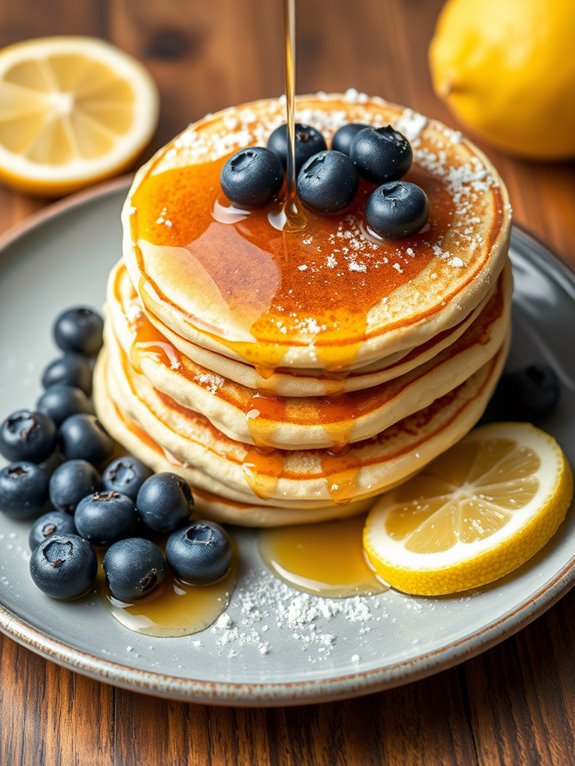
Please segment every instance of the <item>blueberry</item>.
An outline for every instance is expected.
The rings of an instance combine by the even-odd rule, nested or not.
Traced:
[[[152,475],[153,471],[134,456],[126,455],[118,458],[111,462],[106,468],[103,473],[103,485],[106,490],[111,490],[123,493],[129,497],[135,502],[140,488],[146,479]]]
[[[40,463],[50,457],[55,450],[58,442],[56,426],[52,420],[44,414],[29,410],[19,410],[7,417],[0,426],[0,451],[9,461],[24,461],[36,463]]]
[[[132,535],[135,531],[138,519],[134,502],[128,496],[113,491],[95,492],[82,499],[77,506],[74,515],[74,520],[78,533],[94,545],[106,546]]]
[[[251,209],[261,207],[270,202],[281,187],[283,182],[283,169],[276,155],[272,152],[262,147],[250,147],[237,152],[227,161],[222,170],[220,179],[222,188],[227,197],[234,203],[243,208]]]
[[[70,514],[59,511],[51,511],[41,516],[35,521],[30,530],[28,540],[30,549],[33,551],[36,547],[49,537],[55,534],[62,535],[73,534],[77,533],[73,518]]]
[[[297,174],[306,161],[311,157],[321,151],[327,149],[326,141],[319,131],[312,127],[307,125],[295,123],[295,169]],[[283,168],[287,167],[288,140],[287,129],[287,124],[284,123],[274,130],[268,138],[267,147],[279,158]]]
[[[27,462],[17,462],[0,469],[0,510],[10,518],[19,519],[31,518],[47,510],[47,506],[49,499],[49,479],[47,474],[40,466]]]
[[[129,602],[143,598],[151,593],[158,587],[165,577],[165,561],[161,551],[155,544],[148,540],[141,538],[129,538],[117,542],[110,546],[104,557],[103,566],[108,586],[113,596],[122,601]]]
[[[54,599],[70,599],[78,597],[87,591],[95,580],[97,569],[97,559],[94,551],[89,543],[79,536],[72,534],[50,536],[34,549],[30,561],[30,573],[34,582],[38,588]]]
[[[49,364],[44,371],[42,377],[42,384],[46,389],[57,384],[63,384],[69,386],[80,388],[89,396],[92,390],[92,369],[88,360],[84,356],[73,353],[65,353],[64,355],[56,359]]]
[[[89,357],[95,357],[103,345],[103,319],[98,313],[87,307],[81,306],[71,308],[61,313],[54,322],[53,333],[56,345],[64,351],[76,352]]]
[[[428,199],[424,191],[418,186],[409,182],[401,181],[395,181],[379,186],[369,197],[366,204],[366,219],[369,226],[375,233],[384,238],[399,239],[415,234],[424,226],[428,218]]]
[[[144,523],[149,529],[160,532],[171,532],[188,521],[194,502],[192,494],[188,485],[182,478],[175,474],[166,472],[153,475],[144,482],[138,493],[136,502],[137,508]]]
[[[102,486],[100,475],[93,465],[84,460],[69,460],[57,467],[51,477],[49,484],[49,494],[52,505],[58,510],[68,513],[73,513],[77,505],[84,497],[100,490]]]
[[[337,130],[333,137],[331,147],[334,150],[339,151],[349,156],[353,140],[360,131],[371,126],[363,123],[350,123],[343,126]]]
[[[504,374],[500,380],[488,408],[485,419],[521,421],[537,420],[551,413],[558,403],[560,398],[560,385],[558,377],[552,368],[543,364],[531,364],[525,368]]]
[[[69,417],[62,424],[59,431],[60,449],[66,459],[83,459],[95,465],[99,465],[112,455],[114,442],[94,415],[82,414],[77,414]]]
[[[229,537],[223,528],[214,522],[206,521],[196,521],[190,525],[171,534],[166,543],[166,556],[168,563],[178,578],[186,582],[194,584],[204,584],[218,580],[228,571],[232,558],[231,546]]]
[[[359,181],[357,172],[352,161],[345,154],[335,151],[327,150],[319,153],[308,159],[301,169],[297,179],[297,194],[305,205],[315,211],[322,213],[335,213],[347,207],[353,200],[357,191]]]
[[[82,413],[89,414],[93,413],[93,408],[90,401],[82,389],[62,384],[57,384],[48,388],[38,400],[36,404],[38,411],[51,417],[57,426],[60,426],[65,419],[74,414]]]
[[[359,173],[369,181],[380,184],[402,178],[410,168],[412,161],[412,149],[407,139],[389,125],[381,128],[367,128],[357,133],[350,146],[350,157],[356,165]]]

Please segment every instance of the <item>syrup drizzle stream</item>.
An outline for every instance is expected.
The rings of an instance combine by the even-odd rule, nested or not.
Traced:
[[[287,132],[288,142],[286,179],[287,183],[285,200],[283,209],[286,219],[284,230],[289,231],[295,231],[300,230],[306,226],[306,219],[302,208],[297,197],[296,188],[295,139],[295,0],[284,0],[284,29],[285,63],[286,102],[287,122]]]

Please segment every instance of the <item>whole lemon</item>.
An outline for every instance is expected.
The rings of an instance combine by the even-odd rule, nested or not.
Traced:
[[[529,158],[554,160],[575,157],[575,0],[448,0],[441,12],[430,48],[429,57],[434,90],[447,103],[458,118],[481,138],[502,150]]]

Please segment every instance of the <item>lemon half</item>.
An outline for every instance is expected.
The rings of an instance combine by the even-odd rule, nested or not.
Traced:
[[[104,41],[83,37],[54,37],[36,39],[13,45],[0,50],[0,179],[18,189],[37,195],[59,196],[120,172],[129,166],[150,140],[157,123],[159,103],[157,89],[149,74],[137,61]]]
[[[391,586],[406,593],[422,595],[442,595],[477,588],[504,576],[524,563],[544,546],[558,528],[565,516],[573,495],[573,476],[565,455],[552,437],[528,423],[495,423],[478,428],[433,462],[421,473],[397,489],[383,495],[369,512],[364,530],[364,549],[373,568]]]

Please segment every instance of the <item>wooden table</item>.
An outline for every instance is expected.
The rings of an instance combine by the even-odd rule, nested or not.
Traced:
[[[0,640],[0,764],[51,764],[214,764],[319,766],[384,764],[569,764],[575,756],[575,596],[573,592],[531,625],[495,648],[455,668],[401,688],[345,702],[294,708],[246,710],[170,702],[124,691],[83,678],[42,659],[5,638]],[[0,0],[0,46],[29,37],[60,34],[96,35],[108,39],[145,62],[161,88],[161,119],[153,146],[160,146],[191,120],[230,104],[283,92],[283,64],[281,54],[282,17],[280,0],[260,0],[125,0],[80,2],[69,0]],[[454,120],[432,93],[425,56],[441,0],[312,0],[298,5],[298,92],[341,90],[352,87],[396,101],[455,125]],[[509,185],[516,220],[547,241],[563,259],[575,266],[575,165],[532,165],[487,150]],[[0,230],[5,230],[45,204],[0,188]]]

